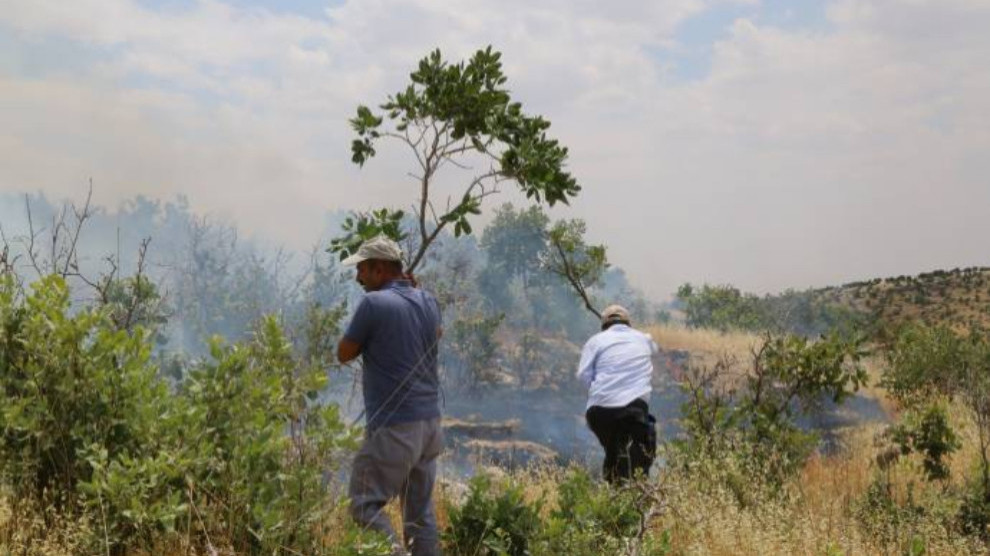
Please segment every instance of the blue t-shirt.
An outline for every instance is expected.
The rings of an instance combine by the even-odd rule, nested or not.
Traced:
[[[368,430],[384,426],[439,417],[439,381],[437,369],[438,338],[437,333],[442,323],[439,305],[433,295],[419,288],[414,288],[407,280],[394,280],[385,285],[381,290],[369,292],[362,298],[343,337],[360,345],[363,363],[362,380]]]

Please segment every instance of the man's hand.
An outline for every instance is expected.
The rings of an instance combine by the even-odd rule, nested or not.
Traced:
[[[356,358],[361,352],[361,345],[353,341],[343,337],[338,344],[337,353],[338,360],[341,364],[345,364]]]

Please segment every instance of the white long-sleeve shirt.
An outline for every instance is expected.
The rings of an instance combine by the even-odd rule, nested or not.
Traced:
[[[589,390],[587,409],[592,406],[611,407],[623,407],[638,398],[647,399],[651,392],[652,356],[657,353],[658,347],[650,336],[623,324],[616,324],[593,336],[584,345],[578,369],[577,376]]]

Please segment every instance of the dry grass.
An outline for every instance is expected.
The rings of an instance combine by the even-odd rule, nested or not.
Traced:
[[[882,515],[864,518],[860,509],[865,503],[870,486],[881,471],[873,463],[876,452],[875,439],[882,428],[879,424],[852,428],[844,432],[845,451],[841,455],[813,457],[789,485],[785,496],[756,495],[743,506],[731,491],[685,474],[667,473],[663,481],[665,510],[649,525],[652,534],[669,533],[673,554],[694,555],[868,555],[909,554],[913,543],[922,543],[926,555],[988,554],[987,548],[975,539],[958,534],[946,518],[947,514],[934,511],[909,523],[890,521]],[[943,485],[924,482],[918,460],[906,458],[890,471],[896,497],[902,504],[912,495],[915,502],[929,508],[939,508]],[[556,486],[562,478],[562,470],[545,468],[508,472],[496,468],[488,471],[500,477],[510,473],[514,482],[522,484],[528,501],[542,500],[544,512],[552,511],[558,497]],[[438,492],[438,512],[444,525],[450,508],[460,503],[464,490],[448,483]],[[960,458],[968,458],[973,454],[960,454]]]
[[[674,324],[649,326],[645,331],[650,334],[662,349],[667,350],[687,351],[694,356],[718,356],[726,354],[742,358],[748,356],[751,350],[760,340],[759,335],[743,332],[720,332],[716,330],[693,328],[689,328]]]
[[[789,486],[787,497],[765,498],[750,506],[741,507],[730,493],[723,491],[701,491],[695,482],[681,480],[671,492],[670,511],[654,526],[671,530],[675,554],[909,554],[913,543],[923,544],[926,555],[988,554],[987,546],[972,538],[960,535],[951,522],[957,507],[947,503],[945,485],[925,481],[918,456],[904,458],[887,470],[880,469],[875,462],[882,425],[852,427],[843,434],[844,449],[840,455],[812,457]],[[898,522],[865,506],[869,489],[876,480],[885,475],[892,485],[894,499],[905,506],[910,502],[927,510],[913,520]],[[964,449],[952,458],[954,486],[960,487],[972,470],[971,465],[976,457],[969,438]]]
[[[918,456],[905,457],[885,471],[874,464],[877,453],[884,448],[880,440],[883,424],[856,426],[841,432],[843,450],[837,455],[812,457],[788,486],[786,496],[776,497],[755,495],[742,505],[730,489],[706,483],[702,477],[666,472],[664,484],[665,510],[649,525],[653,533],[669,532],[674,555],[804,554],[811,555],[908,554],[914,542],[923,543],[926,555],[990,554],[986,545],[960,534],[951,523],[959,505],[946,495],[947,489],[959,490],[973,473],[978,459],[976,433],[966,409],[957,404],[950,405],[950,419],[964,446],[949,459],[952,477],[947,484],[926,482]],[[80,553],[78,539],[94,535],[94,523],[58,523],[45,535],[44,521],[28,515],[14,515],[9,501],[0,496],[0,553],[50,555]],[[759,338],[747,333],[723,333],[672,326],[656,326],[648,329],[662,349],[688,351],[694,361],[704,363],[727,354],[744,360]],[[487,470],[495,475],[508,475],[523,485],[527,501],[541,500],[544,514],[556,507],[557,489],[562,472],[559,468],[540,466],[531,469],[509,472],[496,467]],[[912,503],[927,509],[925,514],[910,521],[900,521],[864,508],[871,487],[881,477],[890,483],[893,499],[902,504]],[[443,529],[449,525],[449,511],[463,501],[467,486],[457,481],[442,481],[436,493],[438,525]],[[866,360],[871,383],[863,393],[879,400],[890,413],[898,410],[877,384],[882,368],[881,359]],[[346,529],[346,509],[341,505],[327,518],[327,538],[331,541]],[[189,545],[180,542],[153,552],[159,554],[191,554]],[[398,530],[401,520],[396,503],[386,510]]]
[[[905,458],[887,470],[880,470],[874,462],[878,451],[886,447],[879,442],[884,425],[876,424],[855,427],[842,432],[844,450],[838,455],[813,457],[789,486],[787,497],[762,499],[751,505],[739,505],[736,496],[726,489],[699,488],[698,477],[671,477],[669,488],[669,511],[653,525],[657,530],[669,530],[675,554],[909,554],[914,542],[924,543],[925,554],[988,554],[987,547],[958,533],[950,523],[957,507],[944,507],[945,488],[962,489],[965,478],[972,476],[978,442],[965,409],[953,404],[951,413],[954,429],[959,430],[965,447],[950,459],[953,479],[950,485],[926,482],[918,456]],[[688,351],[693,364],[708,365],[727,355],[746,362],[760,337],[744,333],[724,333],[666,325],[648,329],[662,349]],[[933,509],[931,513],[908,524],[880,515],[864,518],[862,509],[871,485],[882,475],[890,482],[894,499],[903,504],[912,503]],[[870,379],[860,394],[877,400],[888,414],[894,417],[900,410],[879,384],[884,362],[879,357],[869,357],[863,362]]]
[[[918,459],[905,458],[887,472],[897,501],[904,503],[909,499],[933,511],[909,523],[889,521],[880,513],[865,521],[860,510],[872,483],[883,472],[873,463],[878,447],[876,443],[881,425],[853,427],[842,434],[845,449],[841,455],[812,457],[787,488],[787,495],[776,497],[755,495],[743,506],[730,489],[719,487],[685,474],[667,472],[663,478],[665,510],[654,519],[649,528],[655,535],[667,530],[674,554],[693,555],[866,555],[907,554],[915,541],[923,543],[926,555],[988,554],[986,545],[957,533],[945,518],[955,511],[954,507],[943,508],[944,485],[924,481]],[[90,523],[58,523],[50,535],[42,535],[43,521],[20,518],[15,522],[8,500],[0,500],[0,552],[49,556],[80,553],[73,536],[91,536],[94,528]],[[486,471],[499,477],[509,475],[523,487],[528,502],[542,501],[545,515],[557,506],[557,490],[563,471],[556,467],[538,466],[530,469],[509,472],[495,467]],[[467,490],[462,483],[446,481],[439,486],[436,497],[439,527],[448,527],[450,509],[461,503]],[[973,432],[960,408],[953,408],[953,419],[959,421],[968,447],[952,458],[954,484],[960,485],[976,456],[968,435]],[[326,521],[329,542],[346,528],[346,511],[342,505]],[[161,554],[195,554],[181,539],[150,553]],[[399,514],[394,503],[387,510],[395,525],[399,527]]]
[[[662,351],[671,354],[678,352],[686,352],[689,356],[689,364],[694,367],[712,368],[721,360],[727,359],[732,360],[739,364],[733,366],[739,373],[751,359],[753,350],[761,340],[759,336],[745,332],[722,332],[710,329],[690,328],[675,324],[649,326],[645,331],[651,335]],[[673,362],[669,365],[673,380],[682,380],[687,368]],[[741,377],[727,373],[722,378],[735,381]]]

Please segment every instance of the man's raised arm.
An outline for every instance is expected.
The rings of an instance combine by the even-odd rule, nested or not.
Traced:
[[[337,350],[337,355],[338,361],[342,364],[346,364],[360,355],[361,351],[361,344],[344,337],[339,342]]]

